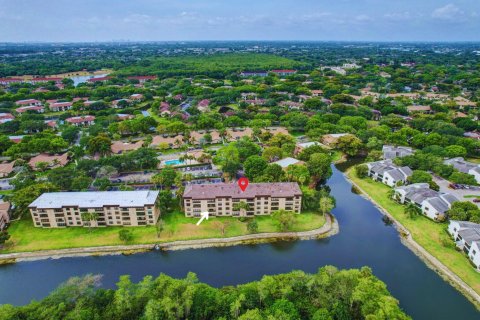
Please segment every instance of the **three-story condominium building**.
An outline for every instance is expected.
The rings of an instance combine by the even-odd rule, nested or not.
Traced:
[[[200,217],[202,212],[209,212],[210,215],[217,216],[244,216],[267,215],[279,210],[285,210],[300,213],[301,207],[302,193],[297,183],[253,183],[243,192],[237,184],[231,183],[210,184],[202,185],[188,185],[185,189],[183,197],[185,212],[186,217]]]
[[[160,191],[103,191],[99,192],[61,192],[45,193],[40,196],[33,202],[29,206],[30,211],[33,221],[35,227],[53,228],[62,227],[85,226],[99,227],[102,226],[137,226],[154,225],[160,214],[160,209],[155,205]]]

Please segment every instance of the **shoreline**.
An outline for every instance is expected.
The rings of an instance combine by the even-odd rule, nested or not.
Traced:
[[[463,294],[468,300],[474,304],[476,308],[480,310],[480,294],[478,293],[465,282],[461,278],[415,241],[406,227],[392,216],[386,209],[381,206],[372,198],[357,184],[348,176],[347,172],[343,172],[343,174],[349,183],[361,192],[359,195],[371,202],[383,215],[388,217],[392,221],[395,228],[399,233],[401,240],[401,242],[423,261],[427,266],[441,276],[446,281]]]
[[[263,243],[282,241],[309,240],[329,237],[339,233],[339,226],[337,221],[331,214],[327,214],[324,225],[319,228],[307,231],[293,232],[262,233],[223,238],[211,238],[191,240],[179,240],[155,244],[146,244],[92,247],[84,247],[53,250],[46,250],[0,254],[0,265],[26,261],[33,261],[47,259],[58,259],[68,257],[101,256],[102,255],[117,255],[122,254],[126,255],[156,250],[159,251],[167,251],[193,249],[199,249],[213,247],[222,247]]]

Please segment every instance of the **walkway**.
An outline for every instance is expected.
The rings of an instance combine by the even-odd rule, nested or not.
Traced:
[[[298,232],[261,233],[225,238],[216,238],[192,240],[183,240],[154,244],[127,245],[119,246],[105,246],[51,250],[47,250],[31,252],[23,252],[4,254],[0,254],[0,263],[13,263],[19,261],[38,260],[51,258],[55,259],[65,257],[97,255],[122,254],[126,254],[156,249],[161,250],[173,250],[194,249],[212,247],[220,247],[263,242],[271,242],[281,240],[305,240],[321,238],[332,236],[339,232],[338,222],[331,215],[327,215],[325,224],[320,228],[308,231]]]

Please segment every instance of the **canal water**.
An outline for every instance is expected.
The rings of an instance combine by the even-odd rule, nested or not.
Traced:
[[[41,299],[59,284],[71,277],[90,273],[103,275],[103,286],[113,289],[120,275],[129,274],[135,282],[147,275],[157,275],[162,272],[174,277],[183,277],[190,271],[196,272],[200,280],[214,286],[234,285],[260,279],[265,274],[274,274],[288,272],[292,270],[302,270],[312,273],[322,266],[333,265],[339,268],[359,268],[363,266],[370,266],[376,276],[386,283],[390,291],[400,302],[402,308],[415,319],[480,319],[480,314],[469,301],[427,266],[405,246],[401,242],[397,231],[383,222],[381,213],[373,204],[353,192],[350,184],[338,169],[333,168],[333,175],[328,182],[332,193],[337,200],[337,207],[333,212],[340,224],[340,233],[327,239],[242,246],[166,252],[152,252],[127,256],[109,256],[54,259],[19,263],[0,267],[0,303],[24,304],[33,299]]]

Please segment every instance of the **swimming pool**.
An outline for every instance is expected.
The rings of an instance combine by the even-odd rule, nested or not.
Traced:
[[[180,165],[184,164],[184,162],[178,159],[173,159],[175,160],[167,160],[163,163],[166,165],[174,165],[172,166]]]

